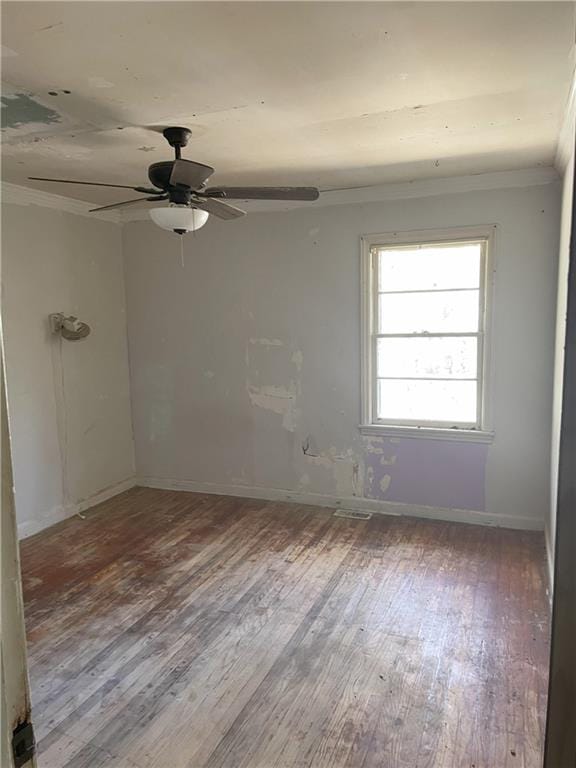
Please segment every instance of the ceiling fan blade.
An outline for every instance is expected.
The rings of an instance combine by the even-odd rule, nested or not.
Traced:
[[[245,215],[245,211],[244,211],[226,203],[223,203],[215,199],[202,199],[192,198],[192,205],[213,215],[224,220],[229,220],[239,218]]]
[[[27,177],[31,180],[37,180],[56,183],[84,185],[116,188],[129,189],[135,191],[141,192],[144,194],[159,194],[163,191],[161,190],[145,187],[124,185],[82,181],[62,179],[57,179],[38,177]]]
[[[215,171],[212,167],[191,161],[182,159],[176,159],[173,163],[170,179],[170,185],[187,187],[193,190],[200,188],[204,183]]]
[[[319,198],[319,190],[314,187],[214,187],[204,190],[203,194],[210,198],[233,199],[242,199],[247,200],[251,199],[270,200],[296,200],[313,201]]]
[[[164,195],[156,197],[151,197],[139,198],[118,203],[99,207],[94,209],[90,209],[89,212],[94,212],[112,209],[137,203],[149,201],[150,202],[163,201],[168,199],[168,195]]]

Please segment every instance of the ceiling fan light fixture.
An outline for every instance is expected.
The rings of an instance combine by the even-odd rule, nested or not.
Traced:
[[[183,205],[173,204],[165,207],[154,208],[149,211],[152,221],[160,227],[166,230],[172,231],[178,234],[182,234],[200,229],[206,222],[209,216],[209,212]]]

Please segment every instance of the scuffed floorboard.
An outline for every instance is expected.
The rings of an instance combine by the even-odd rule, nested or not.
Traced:
[[[42,768],[422,768],[541,768],[548,657],[548,612],[544,589],[544,552],[541,534],[375,515],[368,522],[338,518],[325,509],[217,496],[136,488],[92,509],[85,520],[71,519],[21,543],[34,715]]]

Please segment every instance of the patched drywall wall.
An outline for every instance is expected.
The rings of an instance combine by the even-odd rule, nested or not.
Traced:
[[[17,519],[20,536],[32,534],[76,512],[80,508],[133,483],[134,469],[126,332],[125,299],[121,246],[121,229],[115,224],[38,206],[2,204],[2,310]],[[61,341],[50,333],[48,315],[54,312],[76,315],[91,326],[91,335],[79,342]]]
[[[559,183],[469,193],[258,214],[228,224],[213,220],[185,241],[185,264],[181,267],[178,239],[143,221],[126,224],[124,234],[132,392],[138,477],[151,484],[326,502],[363,503],[388,509],[468,510],[471,519],[523,527],[542,527],[548,503],[553,337],[559,214]],[[493,423],[495,437],[492,445],[360,435],[360,326],[359,237],[365,233],[443,228],[496,223],[495,256],[496,279],[493,306]]]

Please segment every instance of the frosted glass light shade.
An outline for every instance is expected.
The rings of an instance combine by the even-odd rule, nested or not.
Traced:
[[[184,205],[172,205],[165,207],[154,208],[149,211],[152,221],[162,228],[182,234],[199,229],[206,223],[209,215],[207,211],[189,207]]]

